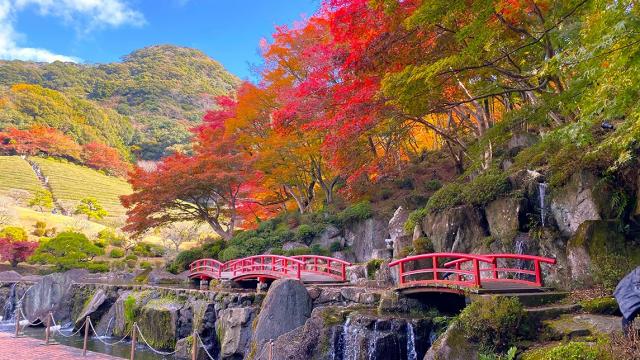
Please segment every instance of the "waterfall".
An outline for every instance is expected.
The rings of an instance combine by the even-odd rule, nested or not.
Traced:
[[[525,236],[517,236],[514,241],[515,241],[514,248],[514,252],[519,255],[523,255],[527,253],[527,245]],[[516,269],[526,270],[528,269],[526,260],[518,259],[516,261]],[[518,273],[516,276],[517,279],[526,279],[527,275],[526,274]]]
[[[16,287],[17,283],[15,283],[11,285],[9,296],[6,301],[4,305],[3,312],[3,320],[6,321],[13,319],[14,313],[15,313],[16,293]]]
[[[343,327],[343,360],[359,360],[359,347],[357,343],[357,329],[351,325],[351,318],[347,318],[347,319]]]
[[[437,341],[438,337],[438,335],[436,331],[433,330],[435,329],[431,329],[429,335],[429,346],[431,346]]]
[[[376,343],[377,332],[378,322],[376,319],[374,323],[374,328],[371,337],[369,341],[367,353],[368,353],[368,359],[371,360],[375,360],[374,358]]]
[[[330,352],[331,356],[331,360],[340,360],[344,359],[345,339],[345,325],[336,328],[333,338],[335,339],[332,342],[332,348]]]
[[[545,217],[546,213],[545,200],[545,196],[547,187],[547,183],[543,182],[542,182],[538,184],[539,198],[540,213],[541,219],[541,224],[543,228],[545,225]]]
[[[406,324],[407,326],[407,360],[417,360],[417,354],[415,346],[415,335],[412,323],[408,320]]]

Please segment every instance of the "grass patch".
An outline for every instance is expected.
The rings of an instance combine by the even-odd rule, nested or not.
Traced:
[[[43,189],[33,170],[29,164],[18,156],[0,156],[0,169],[6,170],[1,172],[0,173],[0,192],[8,192],[12,189],[26,190],[32,193],[39,189]]]

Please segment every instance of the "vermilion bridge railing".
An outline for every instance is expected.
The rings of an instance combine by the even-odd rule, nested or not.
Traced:
[[[240,279],[244,277],[258,275],[265,275],[268,277],[279,278],[284,277],[301,279],[302,271],[305,265],[303,261],[284,256],[274,255],[257,255],[230,261],[226,263],[224,269],[232,274],[229,276],[234,279]]]
[[[189,276],[195,278],[211,278],[220,279],[225,264],[217,260],[213,259],[200,259],[195,261],[190,264],[190,272]]]
[[[555,264],[556,260],[539,256],[512,254],[476,254],[454,253],[428,253],[409,257],[390,262],[389,267],[399,266],[399,281],[401,286],[414,285],[453,285],[478,288],[482,287],[482,283],[493,282],[518,283],[537,286],[543,286],[543,278],[540,263]],[[517,260],[521,262],[532,261],[534,265],[534,270],[530,270],[521,264],[519,267],[498,266],[499,260],[510,260]],[[513,274],[532,276],[533,280],[518,278],[514,278]]]
[[[346,281],[346,267],[351,265],[350,263],[342,260],[326,256],[312,255],[302,255],[290,257],[304,262],[303,272],[317,274],[330,277],[340,281]]]

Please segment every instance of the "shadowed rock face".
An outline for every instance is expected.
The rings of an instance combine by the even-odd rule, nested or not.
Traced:
[[[310,316],[313,308],[312,300],[307,290],[300,281],[291,279],[281,279],[275,281],[271,286],[263,303],[257,322],[256,328],[254,334],[253,341],[259,349],[266,342],[303,325]]]
[[[67,302],[70,298],[70,292],[71,286],[74,282],[87,275],[89,271],[76,269],[68,271],[64,273],[56,273],[45,276],[28,291],[24,297],[23,302],[23,309],[26,315],[30,320],[43,319],[49,311],[53,311],[55,319],[70,319],[72,306]]]
[[[483,239],[488,235],[486,221],[480,211],[472,206],[465,205],[444,210],[440,212],[427,215],[422,222],[422,228],[428,238],[432,240],[435,252],[471,252],[471,250],[481,245]]]

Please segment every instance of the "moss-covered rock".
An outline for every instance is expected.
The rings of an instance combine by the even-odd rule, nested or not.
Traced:
[[[581,301],[580,304],[584,311],[593,314],[614,315],[620,313],[619,309],[618,304],[615,298],[611,297],[601,297],[593,299]]]
[[[173,297],[162,297],[164,298],[153,299],[147,302],[141,309],[139,315],[136,320],[141,331],[149,344],[155,348],[162,349],[174,349],[178,331],[179,311],[183,308],[184,303]]]

